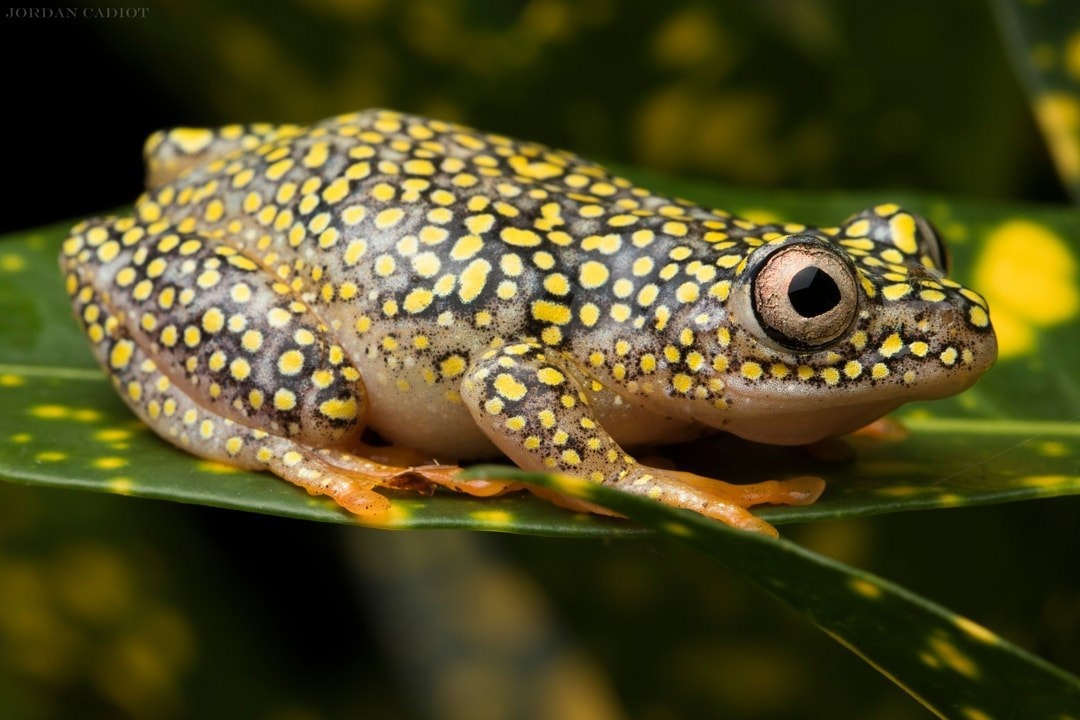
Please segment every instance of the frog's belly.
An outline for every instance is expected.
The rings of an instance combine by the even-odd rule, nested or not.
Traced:
[[[389,442],[414,449],[442,462],[498,457],[501,453],[476,426],[469,411],[458,396],[458,382],[428,383],[417,368],[399,368],[393,371],[382,364],[361,362],[357,363],[364,379],[369,406],[366,424]],[[593,409],[600,424],[624,447],[675,442],[701,436],[711,431],[693,422],[664,417],[641,407],[633,406],[616,396],[593,402]]]

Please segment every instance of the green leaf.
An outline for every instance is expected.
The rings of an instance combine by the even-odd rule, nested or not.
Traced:
[[[1073,2],[1033,2],[1029,0],[994,0],[999,23],[1014,64],[1026,87],[1033,112],[1060,177],[1076,201],[1080,203],[1080,4]]]
[[[1002,717],[1080,719],[1080,680],[1011,644],[985,628],[885,580],[810,552],[784,539],[774,540],[752,533],[737,531],[691,512],[671,508],[575,478],[478,466],[467,471],[471,477],[511,477],[612,508],[669,536],[696,547],[721,564],[741,574],[810,619],[824,631],[887,676],[939,717],[976,719]]]
[[[988,295],[1001,346],[1001,362],[973,389],[950,400],[909,406],[899,412],[911,435],[902,441],[849,440],[850,451],[812,455],[801,449],[764,447],[726,436],[672,449],[681,467],[739,482],[807,474],[821,475],[830,484],[826,495],[812,507],[765,507],[760,514],[776,523],[1026,499],[1080,492],[1080,457],[1077,452],[1079,392],[1073,368],[1080,366],[1077,265],[1080,220],[1072,212],[1030,207],[1005,208],[973,202],[892,195],[894,199],[929,215],[949,239],[958,279]],[[237,471],[187,456],[144,429],[115,396],[74,323],[55,259],[68,223],[0,241],[0,395],[6,412],[0,414],[0,476],[22,482],[83,488],[342,523],[355,521],[327,500],[310,496],[266,474]],[[402,494],[386,526],[397,528],[445,527],[570,536],[627,536],[642,532],[626,522],[562,511],[525,493],[486,501],[440,494],[428,498]],[[879,195],[760,195],[634,174],[646,184],[755,217],[778,217],[825,224],[884,199]]]

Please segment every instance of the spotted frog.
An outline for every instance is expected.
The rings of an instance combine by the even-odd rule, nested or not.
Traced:
[[[653,193],[575,155],[445,122],[383,110],[372,110],[332,118],[309,127],[257,125],[158,132],[146,142],[148,183],[131,216],[89,220],[76,226],[63,246],[61,264],[76,314],[96,356],[131,409],[161,437],[195,455],[244,468],[267,470],[372,521],[391,507],[379,488],[430,490],[438,486],[482,496],[516,489],[508,483],[460,479],[456,462],[503,453],[523,468],[564,473],[704,514],[736,527],[772,534],[776,532],[747,509],[761,503],[810,503],[823,489],[817,477],[737,485],[640,463],[625,449],[722,431],[769,444],[805,444],[861,427],[907,401],[949,396],[970,386],[996,359],[996,342],[984,298],[948,278],[942,239],[926,220],[891,203],[871,207],[832,227],[750,222],[719,210]],[[366,427],[406,452],[366,446],[360,436]]]

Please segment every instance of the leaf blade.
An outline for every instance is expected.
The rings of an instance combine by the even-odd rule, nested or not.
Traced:
[[[668,536],[691,545],[756,584],[815,623],[829,635],[864,659],[939,717],[1080,717],[1080,679],[1004,640],[983,627],[889,581],[822,556],[783,539],[776,540],[752,533],[737,531],[688,511],[673,509],[644,499],[572,478],[509,470],[499,467],[475,467],[468,472],[473,477],[509,476],[612,508]]]

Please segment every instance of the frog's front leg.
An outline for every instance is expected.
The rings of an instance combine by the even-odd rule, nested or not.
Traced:
[[[182,233],[164,225],[145,227],[127,219],[93,221],[77,227],[64,246],[62,261],[76,312],[96,355],[129,407],[161,437],[198,456],[249,469],[267,469],[314,494],[325,494],[355,514],[372,518],[389,509],[389,502],[373,490],[377,487],[414,487],[428,483],[453,485],[457,467],[403,468],[355,456],[366,408],[366,395],[361,376],[312,309],[293,290],[234,249],[197,233]]]
[[[479,426],[498,447],[523,469],[561,472],[657,500],[671,506],[692,510],[735,527],[776,536],[775,528],[746,510],[757,504],[811,504],[825,487],[820,479],[807,477],[745,485],[734,485],[687,473],[643,466],[621,448],[599,423],[592,410],[580,374],[562,354],[531,343],[519,343],[488,352],[472,367],[462,385],[462,396]]]

